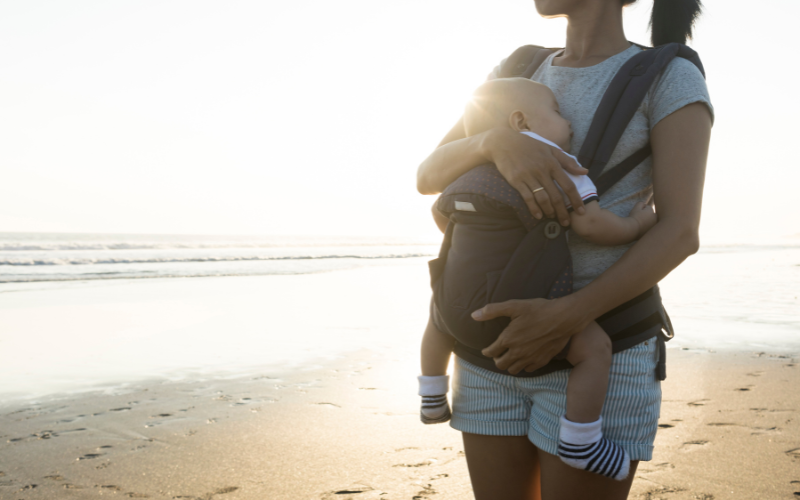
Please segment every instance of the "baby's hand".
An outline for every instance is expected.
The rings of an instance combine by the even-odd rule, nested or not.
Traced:
[[[643,202],[637,202],[629,214],[629,216],[638,222],[639,228],[637,239],[639,238],[656,224],[657,220],[657,217],[653,207]]]

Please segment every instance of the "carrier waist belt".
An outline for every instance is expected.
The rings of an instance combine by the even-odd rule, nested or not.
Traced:
[[[666,351],[665,342],[671,339],[673,335],[672,325],[663,307],[658,287],[656,286],[642,294],[597,318],[597,322],[609,336],[612,341],[612,352],[617,353],[639,344],[654,337],[658,337],[659,360],[656,369],[656,377],[660,380],[666,379]],[[497,368],[493,359],[484,356],[480,351],[456,342],[454,353],[463,359],[477,366],[494,372],[509,375],[506,371]],[[534,377],[573,367],[567,360],[554,360],[534,372],[522,372],[514,375],[520,377]]]

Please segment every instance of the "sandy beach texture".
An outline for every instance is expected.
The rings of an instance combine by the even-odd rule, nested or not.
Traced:
[[[149,340],[148,349],[179,353],[205,342],[228,363],[239,363],[237,351],[260,348],[273,363],[223,375],[190,370],[180,378],[150,376],[123,384],[109,383],[99,390],[0,404],[0,500],[85,499],[100,497],[202,500],[270,499],[378,500],[472,498],[460,434],[447,425],[425,426],[419,423],[416,391],[417,343],[425,317],[425,267],[400,267],[303,276],[168,280],[153,280],[6,294],[4,319],[19,330],[0,355],[8,367],[22,354],[56,363],[52,345],[66,352],[67,342],[52,344],[57,336],[46,329],[80,329],[66,322],[74,308],[47,306],[69,300],[88,311],[104,311],[102,329],[77,340],[80,345],[101,334],[138,339],[153,328],[147,320],[164,307],[164,297],[173,297],[165,316],[177,325]],[[688,349],[671,347],[654,460],[640,465],[630,498],[646,500],[788,499],[800,497],[800,366],[797,353],[774,351]],[[279,363],[264,334],[285,327],[281,350],[309,344],[310,355],[324,351],[325,340],[337,336],[360,348],[292,365]],[[130,344],[80,359],[85,371],[65,364],[62,369],[76,379],[90,372],[95,359],[106,359],[99,369],[124,361],[125,354],[145,356]],[[294,293],[316,300],[329,299],[323,312],[304,310]],[[370,286],[376,279],[404,287],[402,294]],[[353,315],[353,305],[369,302],[372,312]],[[197,320],[197,310],[206,312],[208,320],[183,325],[181,317]],[[274,321],[275,311],[282,311],[293,320]],[[22,382],[26,373],[5,368]],[[336,293],[344,282],[351,284],[346,293]],[[107,371],[111,378],[128,372]],[[401,333],[408,338],[386,340]]]
[[[343,500],[404,499],[459,499],[472,498],[460,436],[446,425],[424,426],[419,423],[413,384],[397,381],[412,374],[407,360],[362,351],[320,368],[288,375],[270,372],[242,379],[143,384],[110,394],[91,394],[39,404],[3,408],[0,418],[0,498],[25,500],[108,496],[161,499],[336,499]],[[800,398],[797,391],[800,369],[795,360],[784,355],[672,351],[654,460],[640,465],[630,498],[639,499],[779,499],[800,497]]]

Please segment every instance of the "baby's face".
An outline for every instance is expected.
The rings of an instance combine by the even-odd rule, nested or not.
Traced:
[[[533,132],[555,143],[564,150],[569,152],[572,135],[571,123],[560,114],[559,106],[551,90],[543,85],[537,88],[535,95],[521,103],[521,107],[526,116],[528,129]]]

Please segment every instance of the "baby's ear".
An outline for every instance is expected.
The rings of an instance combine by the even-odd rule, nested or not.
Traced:
[[[512,129],[518,132],[525,130],[529,130],[528,121],[525,113],[519,110],[514,110],[509,116],[509,124]]]

